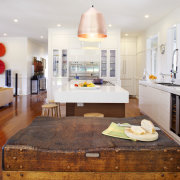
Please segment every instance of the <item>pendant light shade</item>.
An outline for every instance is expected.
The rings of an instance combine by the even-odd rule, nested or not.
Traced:
[[[101,41],[103,39],[107,37],[107,32],[104,18],[102,13],[99,12],[92,6],[89,10],[82,14],[79,26],[78,33],[78,38],[79,36],[80,40],[87,41]]]

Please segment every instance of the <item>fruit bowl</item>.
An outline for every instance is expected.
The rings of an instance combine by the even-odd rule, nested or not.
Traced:
[[[89,83],[85,82],[83,83],[77,83],[73,85],[73,88],[76,89],[97,89],[101,87],[96,85],[93,83]]]
[[[75,87],[95,87],[95,84],[94,83],[90,83],[84,82],[85,83],[74,84]]]

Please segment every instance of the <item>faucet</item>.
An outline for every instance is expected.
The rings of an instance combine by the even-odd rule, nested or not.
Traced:
[[[178,68],[178,49],[175,49],[173,52],[172,60],[172,64],[171,77],[172,78],[171,82],[174,83],[175,81]],[[173,66],[175,66],[174,63],[174,57],[177,52],[176,61],[176,67]],[[175,68],[175,69],[174,70],[174,68]]]

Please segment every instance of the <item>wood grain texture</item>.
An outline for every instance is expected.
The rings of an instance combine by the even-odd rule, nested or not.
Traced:
[[[37,117],[30,126],[24,129],[8,140],[7,144],[4,147],[3,170],[20,171],[39,171],[78,172],[159,172],[163,171],[172,172],[178,172],[180,165],[180,146],[172,140],[167,137],[161,130],[159,133],[159,140],[152,142],[138,142],[110,137],[102,135],[102,131],[106,129],[111,122],[121,123],[125,122],[136,125],[140,125],[142,119],[149,118],[145,116],[142,116],[134,118],[103,118],[105,119],[97,118],[67,117],[62,119],[46,117]],[[86,157],[86,153],[98,153],[99,157],[92,158]]]
[[[43,172],[25,171],[4,171],[3,174],[3,180],[22,180],[20,179],[27,180],[141,180],[139,179],[146,180],[169,180],[180,179],[180,172],[175,173],[171,172],[163,172],[151,173],[153,172],[147,173],[143,173],[139,172],[133,173],[132,172],[128,173],[121,172],[115,173],[108,172],[102,173],[96,172],[98,173],[90,172],[64,172]]]
[[[119,152],[111,151],[103,151],[99,152],[100,156],[99,158],[87,158],[86,153],[82,152],[74,153],[62,153],[50,151],[42,152],[35,150],[26,149],[24,148],[22,154],[19,149],[13,149],[9,147],[9,153],[5,152],[4,167],[3,169],[7,171],[47,171],[70,172],[162,172],[160,171],[169,172],[179,172],[180,162],[179,163],[180,156],[176,150],[169,150],[168,154],[163,151],[151,150],[141,150],[131,151],[127,152],[127,150],[124,151],[120,150]],[[172,157],[173,161],[170,160]]]
[[[100,113],[104,114],[104,117],[125,117],[125,104],[123,103],[84,103],[84,105],[79,107],[76,103],[67,103],[66,106],[66,115],[69,116],[84,116],[85,113]]]
[[[14,97],[13,103],[11,106],[1,107],[0,110],[0,147],[2,147],[8,139],[21,129],[26,127],[33,121],[35,117],[41,115],[41,105],[45,103],[46,99],[46,95],[44,92],[43,94],[35,95],[20,96]],[[138,106],[138,100],[136,99],[130,99],[130,103],[125,105],[126,107],[125,116],[128,117],[133,117],[137,116],[141,114],[139,109]],[[63,118],[65,115],[66,109],[64,104],[62,104],[61,107],[61,111]],[[0,165],[0,180],[2,175],[1,166],[1,162]],[[2,154],[0,149],[0,162],[1,160],[1,154]]]

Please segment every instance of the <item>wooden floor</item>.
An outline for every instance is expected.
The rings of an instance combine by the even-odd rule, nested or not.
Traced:
[[[0,108],[0,150],[4,144],[5,144],[8,139],[21,129],[27,127],[33,120],[36,116],[40,116],[41,114],[41,105],[45,103],[46,101],[46,93],[42,93],[39,95],[17,96],[19,97],[15,98],[13,104],[9,107],[10,106]],[[130,103],[126,105],[126,109],[125,116],[128,117],[132,117],[139,116],[140,112],[138,106],[138,100],[136,99],[130,99]],[[61,107],[63,117],[65,114],[65,106],[63,105]],[[1,162],[0,164],[0,180],[1,180]],[[0,151],[0,162],[1,160],[1,150]]]

